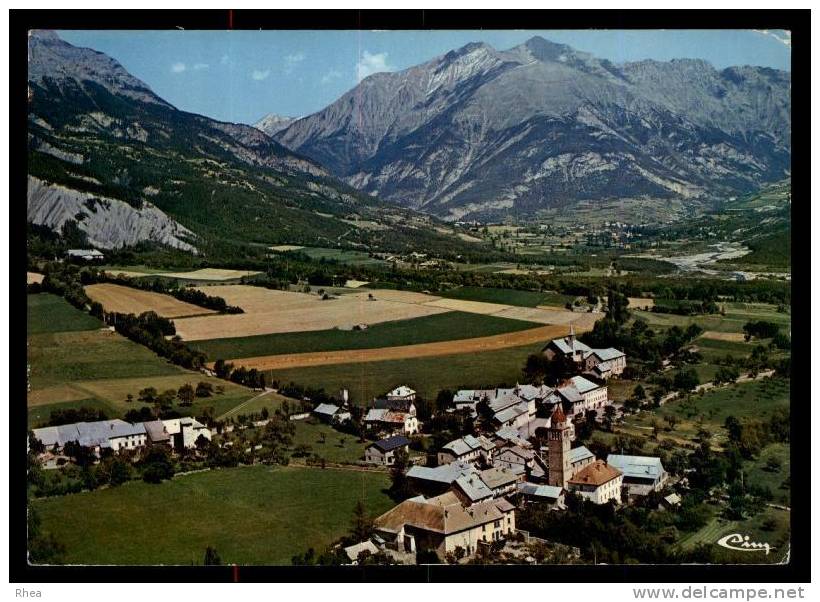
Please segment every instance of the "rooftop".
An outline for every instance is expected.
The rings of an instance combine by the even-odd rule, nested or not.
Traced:
[[[622,475],[621,471],[601,460],[598,460],[585,467],[571,478],[568,482],[572,484],[600,486]]]
[[[609,454],[607,458],[607,462],[621,471],[625,477],[651,479],[656,480],[662,477],[665,472],[661,462],[660,458],[656,457]]]
[[[585,460],[589,458],[594,458],[594,454],[584,446],[579,446],[570,450],[569,454],[569,458],[570,464],[573,464]]]
[[[492,500],[479,503],[465,509],[460,503],[448,503],[448,500],[440,501],[432,498],[423,502],[412,500],[406,500],[374,520],[377,529],[397,534],[406,524],[422,530],[445,534],[451,534],[502,519],[505,513],[515,509],[505,500]]]
[[[326,415],[333,415],[341,408],[333,404],[322,403],[317,406],[313,411],[316,413]]]
[[[410,444],[410,440],[401,435],[395,435],[372,443],[370,447],[375,447],[383,452],[387,452],[393,450],[406,446]]]
[[[585,353],[584,357],[585,359],[593,354],[603,361],[607,361],[615,359],[624,356],[624,352],[621,351],[615,348],[610,347],[605,349],[593,349],[586,353]]]
[[[561,496],[562,489],[561,487],[546,485],[541,485],[528,482],[518,484],[517,488],[520,493],[530,496],[553,499],[557,499]]]
[[[432,468],[428,467],[415,465],[410,468],[407,473],[407,477],[445,484],[452,484],[458,477],[476,473],[477,469],[471,463],[458,461]]]

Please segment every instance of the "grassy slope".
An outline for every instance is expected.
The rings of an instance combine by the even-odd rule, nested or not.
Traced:
[[[555,293],[505,289],[499,288],[461,287],[436,294],[448,298],[496,303],[527,307],[534,307],[538,305],[563,305],[568,301],[573,301],[573,297]]]
[[[334,329],[319,331],[263,335],[190,342],[191,346],[205,352],[211,360],[318,351],[376,348],[471,338],[524,330],[540,326],[530,322],[462,312],[450,312],[419,318],[375,324],[363,331],[345,331]]]
[[[257,466],[205,472],[182,477],[155,486],[135,481],[121,487],[34,501],[42,519],[43,530],[52,532],[67,548],[66,562],[88,564],[201,564],[206,545],[215,547],[225,563],[254,564],[290,564],[290,557],[311,547],[319,550],[348,531],[355,503],[362,498],[371,516],[381,514],[393,505],[383,491],[390,484],[386,474],[300,468],[276,468]]]
[[[391,389],[400,384],[406,384],[417,390],[422,397],[433,400],[440,389],[495,387],[503,383],[513,384],[521,378],[521,370],[528,354],[538,352],[540,344],[474,354],[461,354],[435,357],[335,365],[274,371],[270,373],[271,378],[282,383],[293,381],[305,386],[322,387],[327,391],[334,392],[342,388],[348,388],[353,402],[362,403]]]
[[[136,398],[139,390],[146,387],[154,387],[159,391],[178,388],[185,383],[195,384],[202,380],[210,380],[203,375],[174,366],[147,349],[115,333],[99,330],[99,322],[95,320],[91,330],[80,330],[80,326],[89,325],[88,316],[76,310],[58,296],[28,295],[29,324],[41,325],[41,332],[28,335],[31,391],[28,396],[29,425],[41,424],[54,409],[85,406],[105,410],[109,416],[120,416],[130,409],[138,409],[143,405],[137,402],[125,403],[126,396],[130,393]],[[223,385],[225,394],[199,399],[189,408],[176,408],[182,413],[197,413],[204,407],[214,407],[217,416],[254,395],[250,390],[227,382],[210,379],[213,385]],[[43,327],[53,323],[52,328],[65,328],[64,332],[42,332]],[[52,315],[60,318],[51,320]]]

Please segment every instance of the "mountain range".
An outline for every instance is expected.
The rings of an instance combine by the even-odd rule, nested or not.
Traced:
[[[32,31],[29,37],[28,186],[27,221],[59,231],[75,225],[93,246],[110,249],[148,241],[202,254],[213,241],[270,245],[283,243],[323,246],[397,250],[422,245],[454,249],[468,244],[437,231],[426,218],[382,203],[336,179],[315,161],[293,152],[251,125],[228,123],[181,111],[155,94],[148,85],[131,75],[115,59],[91,49],[74,47],[49,31]]]
[[[719,70],[700,60],[616,64],[537,37],[504,52],[476,42],[405,71],[373,74],[322,111],[297,119],[269,114],[254,126],[224,122],[179,110],[105,54],[66,43],[53,32],[32,31],[29,38],[28,221],[59,231],[74,224],[100,249],[128,246],[147,241],[202,253],[215,239],[233,244],[339,246],[392,251],[423,248],[458,253],[492,250],[452,235],[439,221],[536,215],[545,209],[616,199],[635,199],[663,204],[708,200],[745,192],[788,175],[790,160],[790,73],[757,67],[735,67]]]
[[[499,51],[484,43],[472,43],[404,71],[372,74],[326,108],[285,126],[257,124],[288,148],[310,158],[356,188],[379,198],[449,219],[497,219],[507,215],[533,215],[544,209],[570,206],[576,202],[620,199],[706,201],[746,192],[788,175],[790,167],[790,73],[767,68],[742,66],[718,70],[702,60],[645,61],[617,64],[536,36],[511,50]]]

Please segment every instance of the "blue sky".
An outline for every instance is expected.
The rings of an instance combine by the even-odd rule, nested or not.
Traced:
[[[507,49],[538,35],[618,63],[645,59],[702,58],[719,68],[735,65],[757,65],[789,70],[790,50],[788,34],[781,31],[703,30],[605,31],[535,30],[477,31],[171,31],[58,31],[61,38],[75,45],[93,48],[117,59],[130,72],[147,83],[156,93],[179,108],[225,121],[252,123],[268,113],[300,117],[322,109],[355,85],[359,78],[374,72],[405,69],[473,41],[483,41],[498,49]]]

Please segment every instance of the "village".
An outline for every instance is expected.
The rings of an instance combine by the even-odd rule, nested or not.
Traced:
[[[565,509],[567,496],[576,496],[596,504],[624,505],[653,492],[665,491],[670,479],[658,457],[611,454],[598,459],[588,448],[575,442],[576,423],[591,415],[610,415],[616,411],[608,395],[607,380],[618,377],[626,367],[626,354],[614,348],[594,349],[578,340],[572,328],[567,336],[551,340],[541,350],[546,359],[571,362],[580,374],[565,379],[554,387],[525,384],[509,388],[458,390],[446,412],[474,419],[474,432],[450,441],[426,457],[410,453],[411,438],[432,435],[417,415],[417,392],[402,384],[360,410],[369,443],[359,464],[379,470],[401,470],[407,498],[373,520],[373,535],[342,550],[352,565],[371,555],[388,559],[389,563],[417,563],[420,554],[435,554],[440,561],[464,562],[491,549],[519,550],[518,543],[526,534],[516,528],[516,510],[528,504],[540,504],[558,513]],[[55,469],[72,461],[71,446],[87,448],[95,459],[121,452],[139,454],[156,446],[181,455],[210,446],[214,432],[192,417],[130,423],[120,419],[74,423],[32,429],[43,469]],[[343,393],[338,400],[318,404],[309,412],[292,415],[289,420],[311,419],[341,429],[352,420],[353,409]],[[680,503],[680,496],[669,491],[661,503],[673,506]],[[253,425],[262,428],[269,420],[260,420]]]

